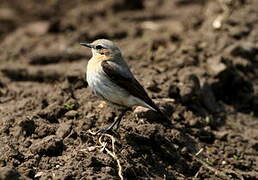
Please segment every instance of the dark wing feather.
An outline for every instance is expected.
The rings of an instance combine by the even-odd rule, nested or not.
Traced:
[[[161,111],[160,110],[150,98],[144,89],[136,79],[124,76],[123,74],[118,71],[106,61],[103,61],[101,64],[103,70],[110,79],[112,81],[116,84],[122,88],[127,91],[134,96],[142,100],[157,111],[161,113]]]

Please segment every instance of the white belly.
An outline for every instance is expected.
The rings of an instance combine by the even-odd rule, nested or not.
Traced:
[[[131,102],[130,94],[128,92],[114,84],[111,80],[109,80],[103,72],[88,72],[87,75],[87,81],[89,86],[96,95],[99,96],[105,100],[109,101],[112,103],[117,104],[123,106],[131,106],[135,105],[136,102]]]
[[[107,76],[102,70],[100,66],[101,66],[101,62],[99,62],[95,60],[91,60],[88,62],[86,78],[89,86],[92,89],[93,93],[107,101],[108,101],[115,104],[123,106],[130,107],[137,105],[143,106],[152,109],[150,106],[138,98],[134,96],[129,94],[128,91],[127,91],[120,87],[115,84]]]

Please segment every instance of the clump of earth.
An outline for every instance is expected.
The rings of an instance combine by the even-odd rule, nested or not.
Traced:
[[[257,42],[258,36],[257,12],[258,2],[250,0],[223,1],[183,0],[158,0],[154,1],[140,0],[110,0],[86,1],[74,0],[52,1],[15,0],[1,2],[0,11],[0,179],[119,179],[119,160],[123,179],[237,179],[252,180],[258,177],[257,155],[258,143],[258,50]],[[90,51],[80,46],[79,42],[89,42],[101,38],[106,38],[116,42],[122,51],[127,62],[138,80],[143,85],[150,96],[169,117],[171,121],[169,126],[163,123],[160,117],[154,112],[137,106],[126,113],[119,128],[112,135],[115,141],[113,150],[110,136],[95,136],[89,133],[112,123],[119,112],[113,107],[104,103],[92,94],[85,80],[86,65],[91,55]],[[115,158],[110,155],[107,150],[116,154]],[[100,137],[105,146],[98,141]]]

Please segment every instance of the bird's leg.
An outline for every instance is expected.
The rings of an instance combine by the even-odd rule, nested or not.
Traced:
[[[129,109],[122,109],[118,116],[115,118],[115,120],[111,125],[98,130],[96,133],[96,134],[105,133],[111,130],[116,129],[118,128],[123,117],[127,111]]]
[[[127,111],[129,109],[121,109],[119,114],[115,119],[115,120],[111,125],[113,130],[114,129],[118,129],[118,128],[123,117]]]

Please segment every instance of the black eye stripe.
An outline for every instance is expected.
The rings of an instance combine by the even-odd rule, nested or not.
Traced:
[[[100,45],[96,45],[95,49],[96,48],[98,50],[103,48],[104,47]]]

